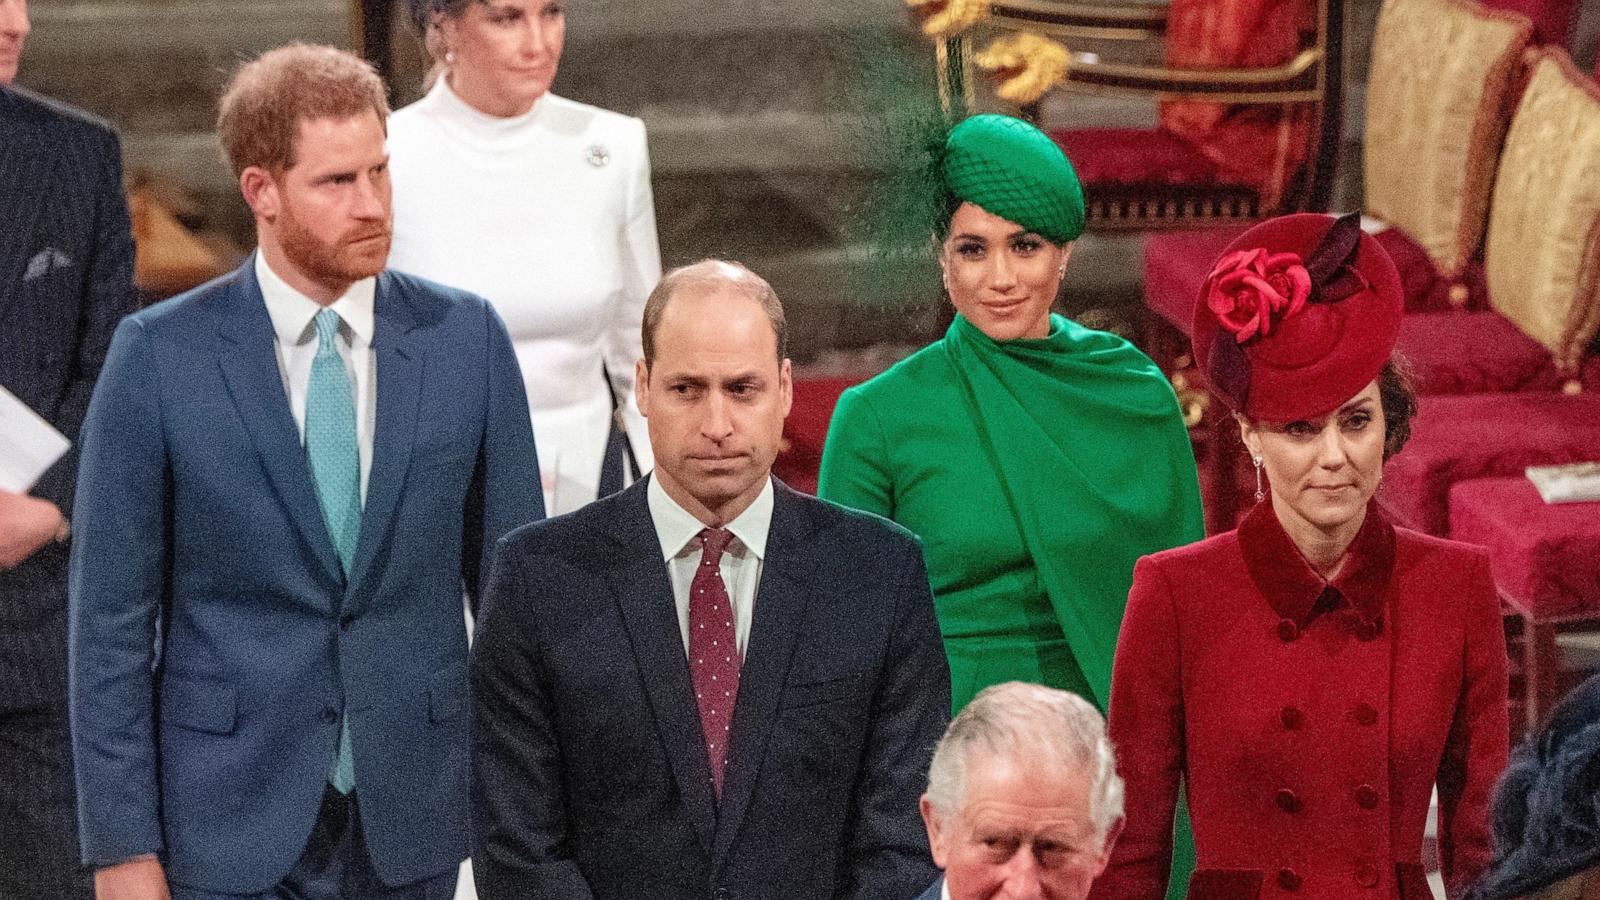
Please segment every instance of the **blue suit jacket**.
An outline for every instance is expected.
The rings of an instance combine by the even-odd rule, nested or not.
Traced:
[[[335,754],[341,713],[349,718],[363,824],[376,870],[397,885],[447,871],[467,849],[467,639],[461,609],[497,537],[542,515],[534,443],[520,374],[502,323],[482,299],[393,271],[379,275],[375,299],[376,419],[372,462],[358,545],[347,581],[326,529],[275,357],[273,333],[250,259],[232,274],[130,317],[118,328],[85,424],[70,586],[71,709],[85,862],[98,866],[158,851],[173,882],[213,892],[248,893],[268,891],[296,862],[312,827]]]
[[[917,806],[929,756],[949,716],[949,676],[920,548],[909,533],[883,520],[776,486],[769,538],[740,682],[721,804],[715,797],[673,593],[647,505],[646,481],[579,510],[517,531],[500,544],[474,651],[474,874],[483,900],[639,900],[763,900],[910,897],[936,876]]]
[[[941,876],[922,894],[916,900],[940,900],[944,880]]]
[[[30,493],[55,504],[70,518],[78,457],[76,441],[114,327],[134,306],[134,250],[123,189],[118,138],[108,125],[78,110],[15,87],[0,87],[0,383],[74,442],[74,448],[41,477]],[[14,569],[0,574],[0,707],[60,704],[65,697],[66,548],[49,544]]]

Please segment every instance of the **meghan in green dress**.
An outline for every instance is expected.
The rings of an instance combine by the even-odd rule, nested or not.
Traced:
[[[1050,312],[1085,217],[1082,193],[1070,164],[1055,143],[1031,125],[1009,117],[979,114],[952,129],[938,164],[943,220],[936,222],[944,284],[957,313],[946,335],[875,378],[844,393],[834,412],[820,468],[819,496],[892,519],[921,537],[949,662],[955,711],[986,686],[1016,679],[1074,691],[1105,711],[1117,637],[1137,558],[1203,538],[1199,488],[1192,450],[1174,393],[1157,366],[1119,336],[1086,328]],[[1185,822],[1180,821],[1170,896],[1183,897],[1193,856]]]

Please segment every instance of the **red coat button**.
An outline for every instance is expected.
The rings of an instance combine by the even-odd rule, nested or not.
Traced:
[[[1276,878],[1277,883],[1280,888],[1287,892],[1296,892],[1301,883],[1301,879],[1296,872],[1289,868],[1285,868],[1278,871]]]
[[[1275,804],[1282,810],[1289,813],[1298,812],[1301,807],[1301,802],[1296,793],[1290,789],[1284,788],[1277,791],[1275,795]]]
[[[1291,731],[1300,729],[1304,723],[1304,715],[1299,709],[1293,706],[1284,706],[1280,713],[1280,721],[1284,728]]]
[[[1356,632],[1357,639],[1363,642],[1369,642],[1377,638],[1380,632],[1380,627],[1377,623],[1370,621],[1362,621],[1357,625]]]
[[[1366,703],[1360,703],[1353,709],[1353,714],[1356,721],[1363,726],[1371,726],[1376,724],[1378,719],[1378,713],[1372,706]]]
[[[1353,873],[1354,879],[1359,886],[1366,888],[1376,887],[1379,881],[1379,874],[1376,865],[1370,862],[1364,862],[1357,865]]]
[[[1299,628],[1293,620],[1287,619],[1282,619],[1278,626],[1278,635],[1281,641],[1287,643],[1296,640],[1299,634]]]
[[[1357,804],[1364,809],[1374,809],[1378,804],[1380,798],[1376,789],[1372,785],[1363,784],[1356,788],[1354,794]]]

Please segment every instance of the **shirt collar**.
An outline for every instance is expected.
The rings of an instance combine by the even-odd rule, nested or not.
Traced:
[[[1353,607],[1363,620],[1382,627],[1383,595],[1392,574],[1395,557],[1395,530],[1375,503],[1369,502],[1363,524],[1349,548],[1349,557],[1334,580],[1324,579],[1305,559],[1282,526],[1269,501],[1257,504],[1239,525],[1238,534],[1247,569],[1258,590],[1280,616],[1304,627],[1325,589],[1332,586]]]
[[[313,339],[312,320],[324,307],[295,289],[280,277],[266,262],[259,250],[255,254],[254,269],[271,322],[280,344],[289,346]],[[374,332],[375,277],[368,277],[355,282],[330,306],[355,336],[370,346]]]
[[[664,559],[669,561],[683,553],[702,530],[708,527],[669,496],[656,477],[650,476],[647,488],[648,505]],[[725,526],[742,546],[758,559],[764,559],[766,543],[770,528],[774,499],[773,480],[769,477],[755,500],[733,520]]]

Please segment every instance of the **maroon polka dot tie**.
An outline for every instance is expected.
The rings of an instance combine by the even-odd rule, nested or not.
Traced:
[[[709,759],[714,790],[720,800],[724,767],[738,689],[741,661],[737,646],[732,605],[720,572],[721,557],[733,536],[728,530],[707,528],[700,533],[704,552],[691,583],[688,620],[689,626],[688,653],[692,678]]]

